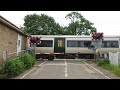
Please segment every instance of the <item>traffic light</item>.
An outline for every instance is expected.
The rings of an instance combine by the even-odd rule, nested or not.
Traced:
[[[37,43],[36,42],[36,38],[34,36],[33,38],[33,44]]]
[[[31,37],[30,40],[30,44],[32,44],[36,43],[36,41],[35,37]]]
[[[37,44],[37,45],[41,44],[42,40],[41,41],[41,37],[30,37],[30,43],[29,41],[30,46],[32,44]]]
[[[95,42],[96,38],[96,32],[93,32],[92,35],[92,40],[94,40]]]
[[[33,44],[33,38],[31,36],[30,40],[30,44]]]
[[[93,32],[92,35],[92,40],[96,41],[101,40],[103,41],[103,33],[99,33]]]
[[[96,36],[96,40],[102,40],[103,42],[103,33],[97,33]]]
[[[36,44],[39,44],[40,42],[40,38],[36,37]]]

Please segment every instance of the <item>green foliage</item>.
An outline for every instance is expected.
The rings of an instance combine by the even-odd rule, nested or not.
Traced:
[[[24,30],[22,30],[30,34],[35,35],[77,35],[75,34],[82,35],[89,35],[93,32],[96,32],[96,28],[92,26],[94,24],[92,23],[83,17],[80,13],[76,12],[72,12],[68,14],[68,16],[67,14],[65,18],[70,20],[69,26],[67,26],[63,27],[58,24],[60,23],[56,23],[53,17],[43,14],[39,15],[35,14],[32,14],[25,16],[24,21],[25,22],[24,25]],[[79,29],[76,33],[76,29],[79,28]]]
[[[4,74],[3,75],[3,70],[0,66],[0,79],[5,79],[6,78]]]
[[[32,56],[26,53],[22,53],[24,52],[20,53],[19,52],[19,56],[15,58],[11,58],[11,57],[7,59],[3,68],[0,68],[0,79],[2,79],[14,77],[18,75],[24,71],[25,69],[29,69],[30,68],[35,64],[36,60],[34,56],[34,52],[32,55]]]
[[[102,67],[103,68],[110,71],[116,75],[120,77],[120,67],[113,65],[109,64],[106,64],[102,65]]]
[[[35,35],[35,34],[40,35],[57,35],[61,33],[62,33],[61,28],[59,24],[55,22],[54,18],[44,14],[39,15],[35,14],[31,14],[33,15],[29,15],[25,16],[24,21],[25,23],[24,24],[25,28],[24,26],[24,31],[30,34]]]
[[[116,75],[120,77],[120,66],[111,65],[109,62],[109,60],[105,59],[103,60],[97,61],[96,63],[97,65],[102,67],[103,68],[110,71]]]
[[[109,60],[100,60],[95,63],[99,66],[101,66],[107,64],[109,64]]]
[[[4,68],[3,69],[5,74],[6,72],[7,76],[8,77],[13,77],[18,75],[24,71],[24,63],[20,61],[22,60],[19,60],[17,57],[16,59],[10,59],[6,61]]]
[[[68,14],[68,16],[67,14],[65,18],[71,20],[71,22],[69,24],[68,28],[68,32],[71,32],[68,34],[73,35],[77,35],[75,34],[82,35],[89,35],[93,32],[96,32],[96,28],[92,26],[94,24],[92,23],[83,17],[80,13],[76,12],[72,12]],[[79,28],[79,29],[76,33],[76,29]]]
[[[29,69],[30,68],[35,64],[36,60],[35,58],[30,55],[26,53],[20,53],[19,55],[19,59],[24,63],[25,69]]]

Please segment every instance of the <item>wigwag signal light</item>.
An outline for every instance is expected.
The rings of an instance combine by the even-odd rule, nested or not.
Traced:
[[[92,35],[92,40],[95,41],[96,39],[96,32],[93,32]]]

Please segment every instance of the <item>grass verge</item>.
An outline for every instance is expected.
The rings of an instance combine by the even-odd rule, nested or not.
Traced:
[[[120,64],[119,66],[111,65],[109,62],[109,60],[100,60],[95,62],[96,64],[104,69],[105,69],[111,72],[117,76],[120,77]]]

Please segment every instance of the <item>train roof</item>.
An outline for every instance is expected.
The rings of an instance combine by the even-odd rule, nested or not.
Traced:
[[[78,38],[76,37],[87,38],[91,38],[91,35],[32,35],[30,36],[41,37],[49,37],[47,38],[51,37],[55,38],[53,37],[70,37],[68,38],[72,37],[74,38],[74,37]],[[109,38],[120,38],[120,36],[116,35],[104,35],[104,37]]]

